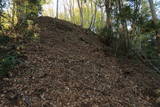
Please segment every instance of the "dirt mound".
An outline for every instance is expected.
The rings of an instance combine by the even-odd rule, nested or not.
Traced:
[[[16,76],[12,76],[3,80],[8,83],[8,86],[4,87],[0,90],[1,94],[0,99],[0,106],[4,107],[5,105],[9,107],[15,105],[19,107],[31,106],[34,107],[64,107],[62,106],[71,107],[130,107],[134,106],[139,107],[152,107],[155,99],[155,97],[152,91],[160,86],[160,79],[155,77],[153,78],[150,73],[146,73],[146,69],[143,65],[139,64],[134,64],[129,61],[125,60],[121,63],[114,57],[106,55],[107,51],[103,52],[106,48],[104,46],[96,36],[96,35],[81,28],[68,22],[48,17],[41,17],[36,20],[40,28],[40,40],[34,42],[30,42],[26,44],[26,48],[22,52],[27,56],[27,60],[12,71],[12,75],[16,73]]]
[[[40,17],[35,21],[38,23],[42,26],[45,27],[47,27],[48,30],[59,29],[63,30],[64,31],[76,31],[74,30],[79,31],[80,31],[80,27],[76,25],[74,25],[66,21],[54,18],[54,19],[50,17]],[[49,26],[48,24],[49,22]]]

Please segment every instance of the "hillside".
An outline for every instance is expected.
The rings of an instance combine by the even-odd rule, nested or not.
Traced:
[[[15,106],[22,107],[79,107],[152,107],[156,106],[155,102],[157,98],[155,94],[154,95],[154,90],[160,88],[160,78],[148,72],[149,70],[142,64],[136,64],[129,60],[125,59],[120,62],[116,57],[112,56],[109,50],[98,38],[95,34],[82,28],[78,26],[62,20],[55,19],[48,17],[39,17],[36,21],[40,28],[40,40],[33,42],[29,42],[25,44],[26,49],[22,50],[26,58],[25,62],[19,65],[13,70],[12,70],[9,78],[4,78],[0,83],[0,107],[11,107]]]

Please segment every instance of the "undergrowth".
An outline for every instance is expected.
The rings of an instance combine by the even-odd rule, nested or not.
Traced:
[[[11,39],[12,35],[7,36],[3,34],[0,34],[0,76],[8,76],[10,70],[14,68],[17,64],[21,63],[23,59],[21,59],[21,56],[23,56],[20,51],[22,50],[20,49],[24,48],[23,45],[24,45],[23,41],[35,41],[39,40],[39,33],[38,33],[40,29],[39,29],[37,25],[36,26],[32,20],[31,20],[29,21],[28,21],[27,25],[28,27],[23,29],[23,32],[19,32],[15,33],[13,31],[13,35],[21,35],[21,37],[16,36],[16,38],[12,38]],[[19,28],[17,29],[21,29],[23,28]],[[20,40],[18,39],[19,37],[20,39]],[[16,39],[18,40],[15,40]]]
[[[13,55],[8,55],[4,56],[2,59],[1,57],[0,64],[0,76],[8,76],[9,69],[10,71],[15,65],[16,67],[17,62],[18,64],[18,60],[17,56]]]
[[[13,41],[12,40],[10,37],[6,36],[3,35],[3,37],[1,34],[0,39],[0,76],[8,76],[9,69],[10,71],[18,62],[18,54],[16,50],[16,49],[13,48],[13,49],[9,47],[11,46],[7,44],[9,44]]]

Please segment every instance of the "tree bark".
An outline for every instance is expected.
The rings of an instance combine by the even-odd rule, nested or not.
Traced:
[[[56,13],[56,18],[60,17],[58,16],[59,14],[59,0],[57,0]]]
[[[81,26],[83,27],[83,12],[82,1],[78,0],[77,1],[80,13]]]
[[[153,21],[156,26],[158,23],[157,15],[156,14],[155,7],[153,1],[154,0],[148,0],[149,2],[150,7]]]
[[[92,12],[93,16],[92,14],[91,21],[89,27],[89,29],[92,29],[94,26],[96,21],[97,11],[97,6],[98,5],[94,4],[95,8],[94,6],[94,13],[93,10],[93,5],[91,1],[91,6]]]
[[[152,16],[152,19],[155,25],[157,26],[158,24],[158,19],[156,14],[155,7],[153,1],[154,0],[148,0],[150,5],[151,12]],[[158,53],[160,57],[160,29],[157,29],[156,42],[157,47],[158,49]]]
[[[105,5],[107,17],[106,23],[107,29],[111,29],[110,30],[112,29],[111,20],[111,1],[109,0],[105,0]]]

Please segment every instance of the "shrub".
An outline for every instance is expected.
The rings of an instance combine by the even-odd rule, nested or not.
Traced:
[[[17,63],[17,59],[16,56],[11,56],[9,55],[5,57],[0,60],[0,76],[4,76],[8,75],[8,71],[14,67]]]
[[[7,36],[2,36],[4,35],[1,36],[0,34],[0,45],[3,45],[9,42],[10,40],[11,39]]]

